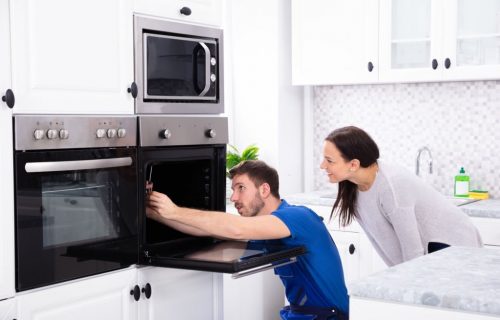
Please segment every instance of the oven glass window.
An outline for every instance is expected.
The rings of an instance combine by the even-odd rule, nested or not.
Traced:
[[[110,239],[118,236],[119,231],[114,211],[115,204],[113,204],[116,186],[112,185],[120,180],[113,176],[113,172],[99,171],[94,171],[55,174],[42,177],[41,182],[42,205],[43,247],[84,243],[82,242]]]

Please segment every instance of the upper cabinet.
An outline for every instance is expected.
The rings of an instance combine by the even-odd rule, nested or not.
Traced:
[[[475,1],[471,0],[380,0],[380,62],[379,79],[383,82],[461,80],[488,79],[500,79],[500,0]]]
[[[134,12],[144,14],[167,18],[182,22],[211,25],[216,26],[221,26],[223,19],[223,0],[171,0],[167,1],[161,0],[134,0]]]
[[[349,1],[337,0],[292,0],[292,83],[296,85],[313,85],[375,82],[377,78],[378,58],[378,0],[353,0]]]
[[[500,0],[388,0],[364,1],[360,0],[347,2],[320,0],[311,1],[295,0],[292,3],[292,33],[293,83],[306,85],[371,83],[500,79]],[[373,71],[367,74],[366,65],[373,62]]]
[[[14,113],[101,114],[134,114],[134,99],[127,90],[134,80],[133,70],[133,7],[132,0],[112,0],[106,1],[94,0],[76,1],[54,0],[10,0],[12,88],[15,98]]]

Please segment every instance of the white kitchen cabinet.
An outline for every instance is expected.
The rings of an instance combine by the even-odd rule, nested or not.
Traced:
[[[134,0],[134,12],[144,14],[175,20],[188,23],[203,24],[217,26],[221,26],[223,18],[223,0],[171,0],[167,1],[159,0]]]
[[[13,320],[17,319],[16,300],[15,298],[9,298],[11,299],[1,300],[0,303],[0,320]]]
[[[18,309],[18,318],[24,320],[40,319],[61,320],[71,319],[76,320],[101,319],[114,320],[136,320],[138,313],[138,304],[131,295],[131,291],[137,283],[137,272],[134,267],[129,269],[113,272],[107,274],[76,281],[43,289],[24,292],[20,293],[16,296]]]
[[[15,277],[14,268],[14,201],[13,162],[12,127],[12,111],[4,101],[0,101],[0,144],[2,148],[0,155],[0,201],[1,205],[0,214],[0,300],[14,296],[15,292],[14,287],[14,281]],[[0,43],[3,43],[0,47],[0,80],[0,97],[5,96],[7,90],[11,87],[9,32],[9,0],[0,0]]]
[[[346,283],[348,283],[351,281],[359,279],[360,275],[360,239],[359,241],[360,236],[359,233],[355,232],[331,231],[332,238],[333,238],[339,252],[342,263],[342,266]]]
[[[500,79],[500,0],[481,1],[467,0],[424,0],[420,1],[406,0],[380,0],[380,26],[379,59],[380,63],[379,78],[381,82],[445,81],[452,80]]]
[[[75,1],[53,0],[10,0],[12,71],[12,86],[16,99],[15,113],[90,114],[134,114],[134,98],[126,91],[134,80],[133,69],[133,7],[132,0],[117,0],[103,1],[95,0]]]
[[[292,0],[292,84],[297,85],[317,85],[355,83],[371,83],[377,81],[378,59],[378,0],[354,0],[350,1],[334,0]]]
[[[473,223],[479,231],[484,245],[490,248],[496,248],[500,249],[500,219],[494,218],[473,217],[471,219]]]
[[[212,319],[216,320],[219,319],[217,314],[218,310],[214,305],[215,297],[217,290],[216,278],[213,273],[189,270],[162,268],[147,267],[138,269],[139,284],[142,293],[139,302],[139,320],[171,319],[174,320],[194,320],[201,319],[208,320]],[[150,299],[146,298],[146,287],[148,283],[151,287],[151,294]]]

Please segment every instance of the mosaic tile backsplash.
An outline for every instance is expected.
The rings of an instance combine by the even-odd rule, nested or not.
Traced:
[[[335,128],[352,125],[362,128],[369,133],[379,146],[381,157],[384,161],[398,163],[415,172],[417,152],[422,146],[427,146],[431,151],[433,163],[433,174],[428,173],[429,156],[425,152],[421,156],[421,176],[443,194],[453,195],[454,177],[462,166],[470,177],[470,189],[488,190],[491,198],[500,198],[500,81],[475,81],[473,82],[457,82],[371,85],[337,86],[324,86],[314,87],[313,96],[314,141],[321,141]],[[328,183],[324,173],[319,168],[314,171],[314,181],[315,189],[331,189],[335,186]],[[314,162],[319,165],[322,155],[320,142],[314,148]]]

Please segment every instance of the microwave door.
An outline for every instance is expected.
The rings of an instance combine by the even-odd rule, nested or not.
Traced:
[[[210,88],[210,51],[207,45],[203,42],[199,42],[194,48],[192,57],[193,65],[192,69],[193,71],[193,86],[196,93],[200,96],[205,96]]]
[[[189,239],[185,239],[174,244],[170,243],[163,246],[159,245],[149,248],[145,251],[143,263],[152,266],[187,269],[232,274],[234,279],[280,266],[296,262],[297,257],[306,253],[306,248],[302,246],[294,247],[286,247],[275,243],[271,244],[264,241],[246,241],[216,240],[209,238],[201,238],[193,237]]]

